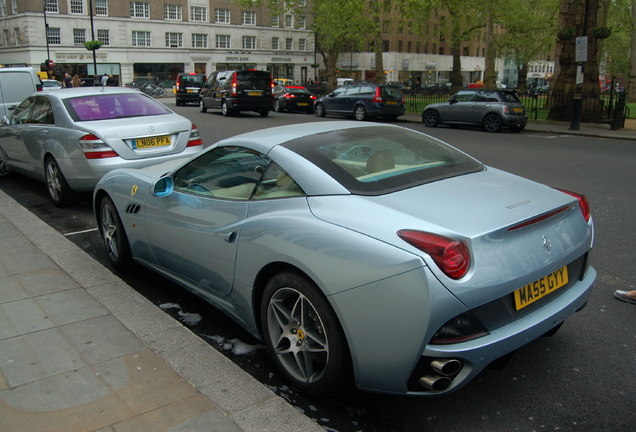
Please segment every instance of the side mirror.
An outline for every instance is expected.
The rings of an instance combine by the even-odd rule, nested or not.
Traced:
[[[2,117],[0,121],[2,125],[8,125],[9,123],[8,117],[6,115]]]
[[[164,176],[156,181],[153,188],[152,192],[155,197],[161,198],[165,197],[169,195],[173,192],[174,188],[174,179],[170,176]]]
[[[453,97],[451,97],[448,101],[449,104],[453,104],[457,102],[457,100]]]

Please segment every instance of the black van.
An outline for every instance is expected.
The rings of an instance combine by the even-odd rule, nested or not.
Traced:
[[[190,73],[179,73],[175,83],[175,87],[176,105],[179,106],[188,103],[198,103],[200,89],[206,81],[206,74]]]
[[[202,88],[199,97],[199,109],[203,114],[209,109],[220,109],[223,115],[227,116],[242,111],[256,111],[263,117],[267,117],[273,106],[273,81],[269,72],[257,70],[231,70],[229,71],[216,71],[211,74]]]

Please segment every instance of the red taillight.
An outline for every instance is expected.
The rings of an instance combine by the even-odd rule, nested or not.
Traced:
[[[453,279],[460,279],[467,273],[470,266],[470,254],[467,247],[460,241],[439,235],[413,230],[400,230],[397,234],[402,239],[413,246],[426,253],[431,257],[440,269],[449,277]]]
[[[201,138],[200,134],[196,125],[192,124],[192,128],[190,134],[189,140],[187,146],[188,147],[192,147],[196,146],[203,145],[203,142]]]
[[[232,88],[231,92],[233,96],[236,96],[237,94],[237,80],[236,73],[234,73],[232,79]]]
[[[318,98],[314,95],[312,95],[311,94],[310,99],[314,100]]]
[[[97,159],[114,157],[118,157],[119,155],[102,141],[101,139],[96,136],[92,134],[88,134],[79,138],[79,143],[84,153],[85,159]]]
[[[372,101],[374,103],[381,103],[382,101],[381,93],[381,89],[380,87],[376,87],[376,90],[375,95]]]
[[[591,216],[589,204],[587,198],[584,194],[580,194],[575,192],[558,188],[554,188],[569,195],[574,197],[578,199],[580,209],[586,222],[588,222]]]

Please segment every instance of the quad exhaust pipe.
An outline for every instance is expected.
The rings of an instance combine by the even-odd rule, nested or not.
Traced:
[[[419,379],[420,384],[430,391],[439,392],[447,389],[450,385],[452,381],[452,377],[456,375],[462,368],[462,363],[456,359],[437,359],[430,363],[431,370],[436,373],[424,376]]]

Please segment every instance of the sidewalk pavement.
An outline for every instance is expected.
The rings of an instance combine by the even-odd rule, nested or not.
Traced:
[[[631,140],[636,141],[636,122],[632,123],[628,120],[625,125],[628,127],[615,130],[611,130],[608,124],[587,123],[581,123],[578,130],[570,130],[570,123],[566,122],[531,120],[528,123],[522,134],[533,133],[542,133],[564,135],[574,135],[612,139]],[[410,122],[421,123],[421,115],[417,114],[407,114],[398,118],[401,120],[405,120]],[[443,128],[448,126],[439,126]],[[426,129],[422,131],[426,132]]]
[[[321,432],[321,427],[257,381],[181,324],[155,306],[75,245],[5,194],[0,190],[0,432],[82,431],[117,432],[253,432]]]
[[[161,431],[180,432],[321,432],[321,427],[261,384],[178,322],[155,306],[71,242],[0,191],[0,432],[44,431],[153,432]],[[524,132],[574,135],[636,140],[636,129],[609,130],[601,125],[581,125],[579,131],[570,131],[568,123],[530,122]],[[406,115],[404,121],[422,121],[415,115]]]

